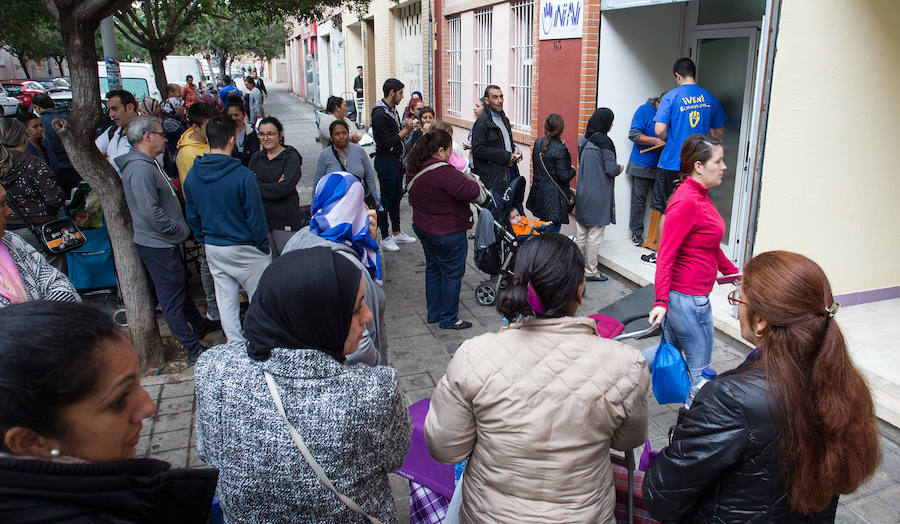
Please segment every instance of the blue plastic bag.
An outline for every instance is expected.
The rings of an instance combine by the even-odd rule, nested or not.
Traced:
[[[666,341],[662,339],[657,350],[651,371],[652,385],[653,394],[660,404],[673,403],[684,403],[690,391],[691,382],[686,363],[680,351]]]

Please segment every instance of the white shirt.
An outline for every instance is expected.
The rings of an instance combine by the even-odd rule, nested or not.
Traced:
[[[107,159],[117,172],[121,175],[120,169],[115,162],[116,158],[131,151],[132,147],[123,132],[125,130],[119,126],[110,138],[109,133],[109,127],[105,130],[96,138],[95,143],[100,151],[107,155]]]

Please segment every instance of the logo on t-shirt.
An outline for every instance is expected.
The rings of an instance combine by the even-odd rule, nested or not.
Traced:
[[[699,111],[695,110],[689,113],[689,123],[691,127],[692,128],[696,128],[699,123],[700,119],[700,115]]]

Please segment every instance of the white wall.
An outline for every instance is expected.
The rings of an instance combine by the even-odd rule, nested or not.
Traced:
[[[871,0],[864,2],[847,2],[835,0],[794,0],[783,3],[777,44],[762,179],[755,253],[778,249],[800,252],[818,262],[830,279],[835,295],[900,286],[900,236],[897,232],[897,200],[900,195],[900,177],[897,172],[897,117],[900,113],[897,87],[900,83],[900,4],[895,0]]]
[[[608,107],[613,111],[615,118],[610,137],[616,146],[618,163],[626,167],[634,143],[627,139],[631,121],[635,110],[649,98],[657,96],[663,91],[673,87],[672,64],[681,55],[682,9],[680,5],[669,4],[656,6],[608,11],[601,13],[600,43],[598,85],[598,107]],[[631,177],[624,174],[617,177],[615,186],[616,216],[617,223],[607,227],[605,235],[610,239],[631,238],[628,224],[630,212]],[[579,136],[583,135],[584,129],[578,129]]]

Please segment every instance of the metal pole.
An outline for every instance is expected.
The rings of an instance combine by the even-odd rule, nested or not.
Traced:
[[[102,19],[100,28],[103,45],[104,56],[104,60],[106,64],[108,85],[109,90],[122,88],[121,81],[117,48],[113,20],[112,16]]]

